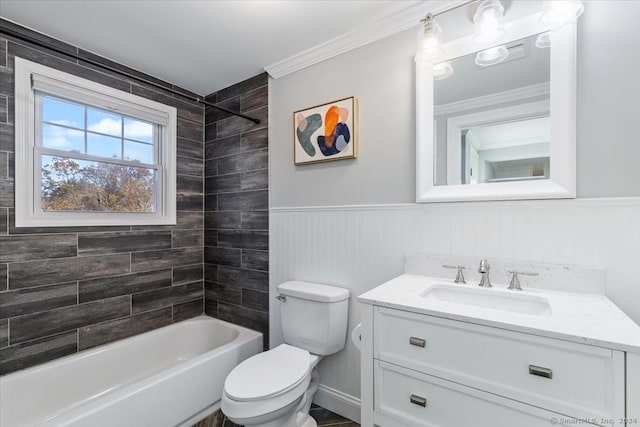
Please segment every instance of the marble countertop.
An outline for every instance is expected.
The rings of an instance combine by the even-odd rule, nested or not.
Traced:
[[[521,292],[507,290],[505,285],[493,284],[493,288],[480,288],[475,284],[454,284],[452,280],[411,274],[403,274],[359,296],[359,302],[403,310],[450,319],[564,340],[584,344],[636,353],[640,353],[640,327],[605,296],[601,295],[564,292],[528,288]],[[537,315],[460,303],[429,299],[422,297],[435,286],[446,289],[469,288],[474,292],[501,293],[510,298],[517,298],[521,295],[546,298],[549,303],[550,313]]]

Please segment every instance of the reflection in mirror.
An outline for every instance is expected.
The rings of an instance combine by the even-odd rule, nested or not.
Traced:
[[[550,125],[549,116],[537,118],[525,119],[514,121],[470,127],[462,130],[461,141],[461,163],[462,167],[461,184],[469,184],[536,179],[548,179],[550,163]]]
[[[550,72],[550,48],[535,46],[538,34],[481,52],[457,58],[434,67],[434,132],[436,164],[435,185],[471,184],[550,179],[551,138],[549,90]],[[492,53],[496,52],[495,59],[491,61]]]

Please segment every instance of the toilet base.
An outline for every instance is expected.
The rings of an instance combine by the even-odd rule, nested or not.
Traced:
[[[310,415],[306,414],[306,415],[301,412],[300,411],[297,415],[297,426],[300,427],[317,427],[317,422]]]

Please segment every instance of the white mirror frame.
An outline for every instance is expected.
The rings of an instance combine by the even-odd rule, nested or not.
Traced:
[[[417,203],[486,200],[549,199],[576,197],[576,56],[577,47],[576,23],[572,22],[551,32],[550,67],[550,108],[551,112],[550,179],[465,185],[435,185],[435,161],[436,157],[434,136],[433,63],[416,61],[416,199]],[[550,30],[540,22],[540,14],[534,14],[505,24],[507,37],[497,43],[508,43]],[[439,62],[452,60],[494,46],[496,42],[481,46],[472,44],[471,35],[443,44],[445,55]]]

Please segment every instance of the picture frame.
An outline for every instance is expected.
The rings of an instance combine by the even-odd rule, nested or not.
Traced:
[[[351,96],[293,112],[293,138],[294,160],[295,165],[302,165],[349,159],[355,159],[357,155],[357,97]]]

